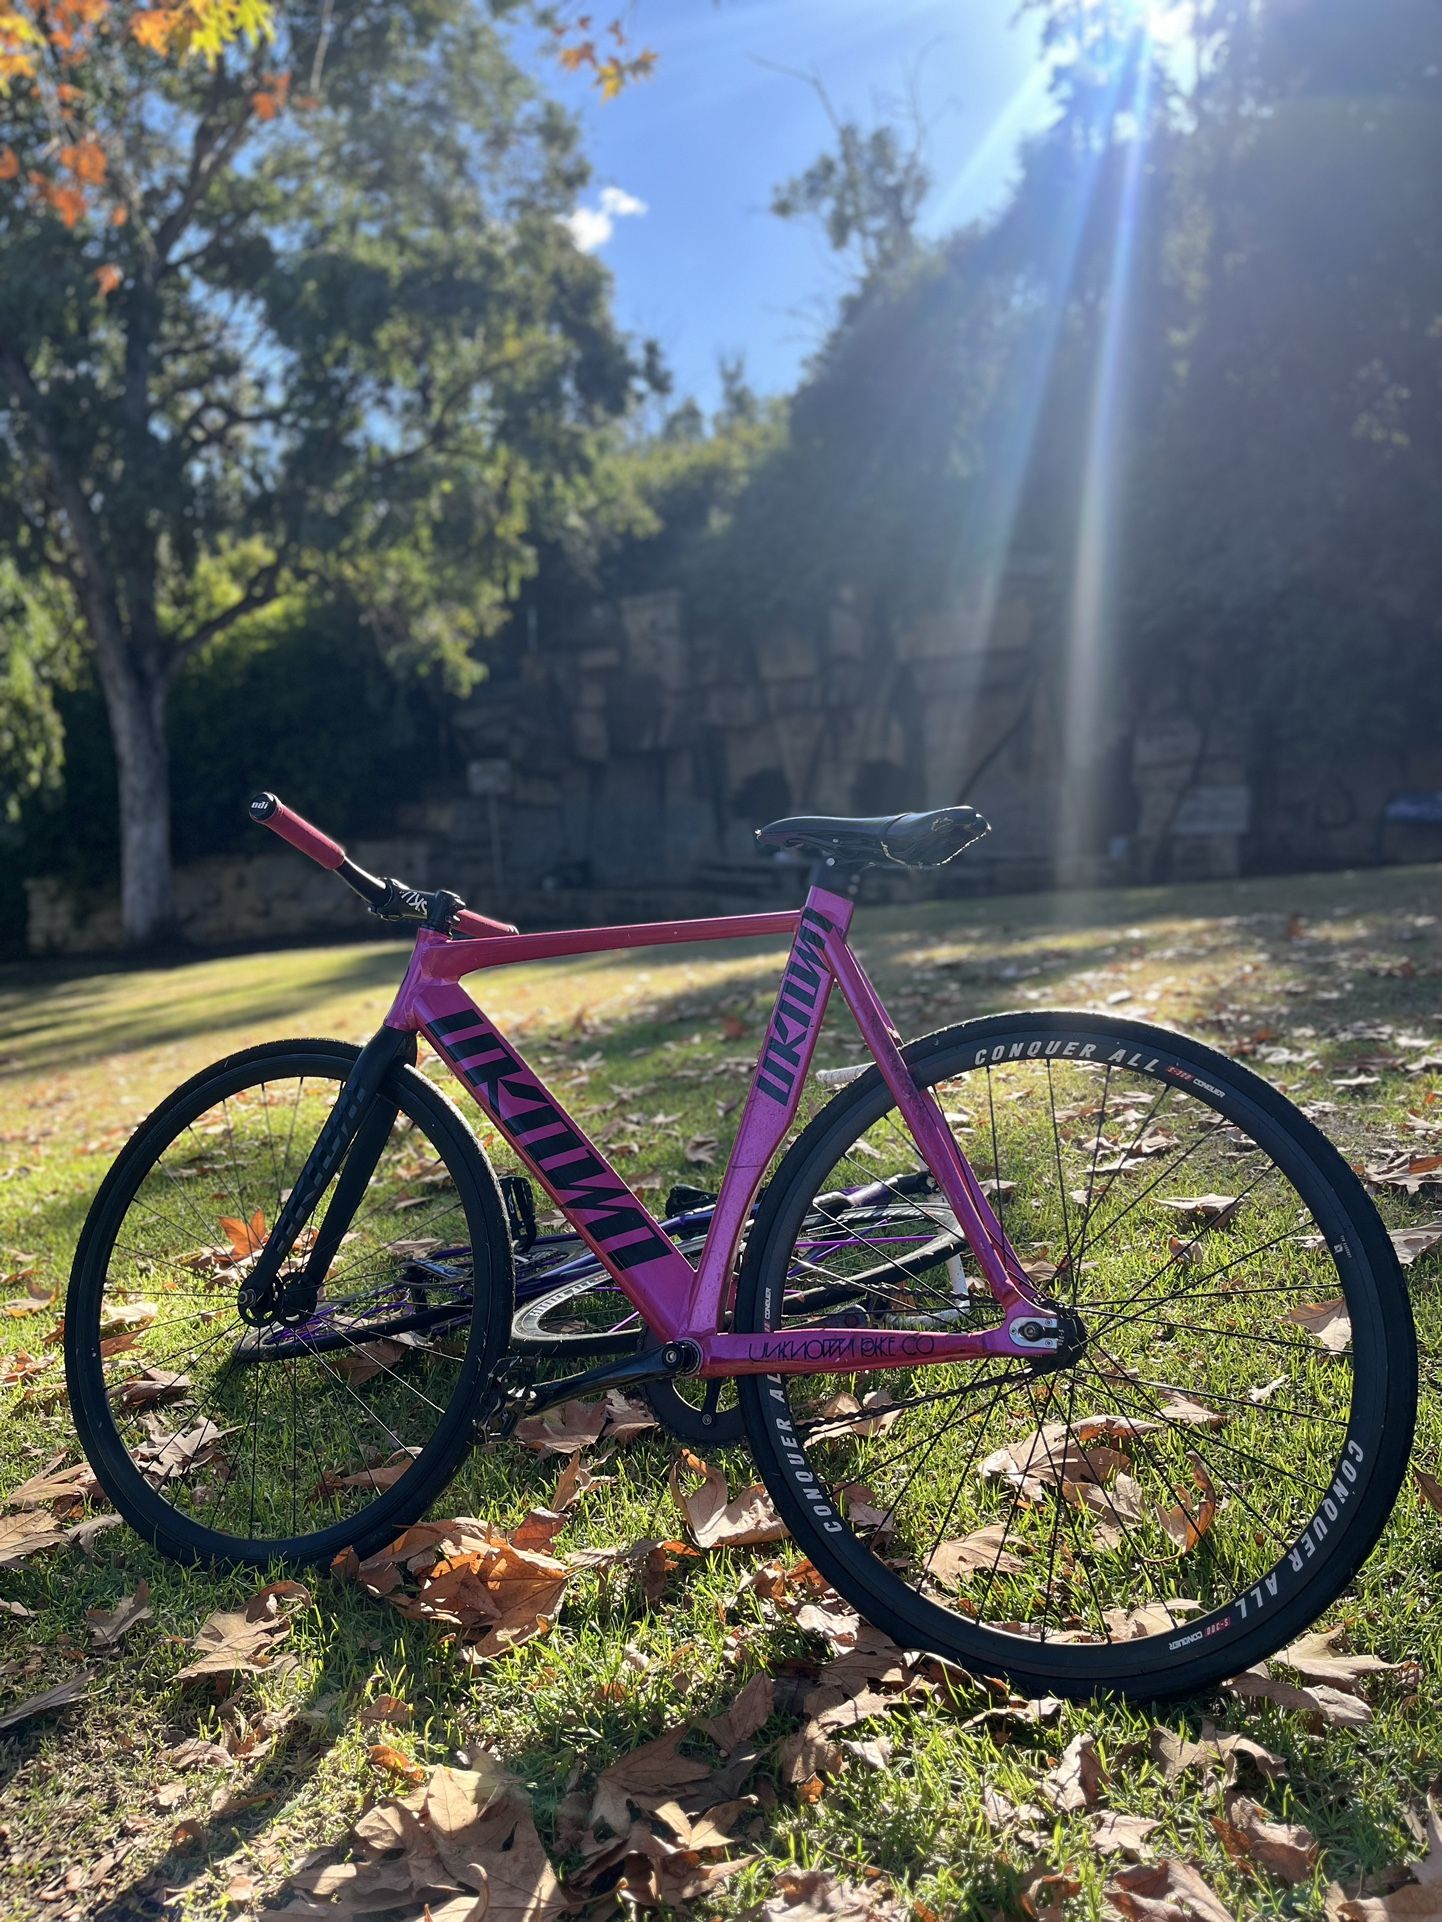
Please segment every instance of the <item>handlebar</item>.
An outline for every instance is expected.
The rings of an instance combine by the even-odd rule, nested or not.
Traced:
[[[418,891],[392,877],[384,878],[369,873],[349,859],[344,848],[267,791],[254,795],[247,809],[251,819],[265,826],[321,866],[337,874],[382,919],[419,922],[439,930],[469,937],[517,933],[516,927],[469,910],[459,896],[447,890]]]

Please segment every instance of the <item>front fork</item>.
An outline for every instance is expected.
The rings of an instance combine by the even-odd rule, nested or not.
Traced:
[[[414,1033],[383,1026],[363,1047],[290,1192],[263,1247],[238,1291],[237,1310],[242,1320],[257,1326],[304,1318],[314,1306],[323,1279],[371,1179],[398,1112],[395,1102],[381,1098],[380,1089],[395,1063],[415,1064],[417,1044]],[[279,1275],[295,1243],[344,1157],[345,1164],[300,1276],[283,1286]]]

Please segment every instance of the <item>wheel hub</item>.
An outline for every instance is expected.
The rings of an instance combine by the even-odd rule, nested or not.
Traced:
[[[1049,1346],[1028,1356],[1032,1371],[1039,1374],[1054,1372],[1075,1366],[1087,1351],[1088,1337],[1084,1322],[1076,1310],[1054,1302],[1040,1302],[1035,1315],[1024,1318],[1013,1325],[1016,1333],[1024,1342],[1044,1337]]]
[[[319,1284],[302,1273],[282,1273],[268,1286],[256,1294],[242,1287],[237,1298],[237,1313],[240,1320],[251,1328],[296,1327],[307,1321],[315,1311],[319,1294]]]

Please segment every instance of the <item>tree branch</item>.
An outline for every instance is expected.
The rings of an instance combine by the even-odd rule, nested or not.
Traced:
[[[278,597],[280,580],[287,564],[287,549],[283,550],[254,574],[237,600],[177,641],[172,642],[168,650],[168,667],[171,673],[212,640],[225,631],[246,614],[265,606]]]

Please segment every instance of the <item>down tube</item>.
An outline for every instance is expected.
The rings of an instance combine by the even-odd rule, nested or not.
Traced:
[[[671,1337],[694,1281],[692,1266],[576,1122],[556,1102],[528,1066],[457,984],[422,984],[414,1004],[425,1034],[651,1327],[663,1340]]]

